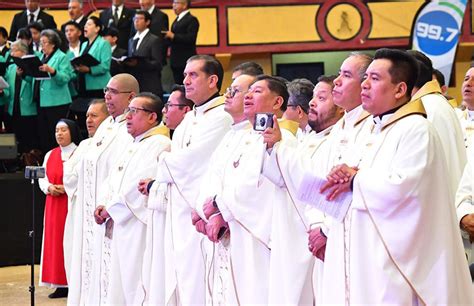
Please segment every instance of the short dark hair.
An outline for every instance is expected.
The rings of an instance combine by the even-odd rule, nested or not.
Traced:
[[[31,40],[32,38],[31,32],[25,27],[21,28],[20,28],[17,33],[17,38],[20,39],[26,39]]]
[[[338,77],[335,75],[322,75],[318,77],[317,82],[323,82],[328,84],[332,87],[330,88],[334,88],[334,80]]]
[[[103,36],[106,37],[104,36],[118,37],[119,35],[119,31],[114,27],[110,27],[106,28],[103,32]]]
[[[174,84],[171,89],[171,93],[177,91],[181,93],[179,100],[180,100],[180,104],[185,104],[185,105],[190,107],[191,109],[194,105],[194,102],[191,100],[186,98],[185,86],[183,85]],[[184,106],[179,106],[179,109],[183,109]]]
[[[259,75],[258,77],[257,75],[255,82],[263,80],[266,81],[268,88],[274,93],[283,98],[283,102],[280,108],[281,111],[286,111],[288,102],[289,94],[286,85],[283,81],[276,77],[267,75]]]
[[[440,86],[441,87],[446,85],[446,83],[445,78],[442,72],[437,69],[433,69],[433,74],[438,82]]]
[[[43,25],[38,22],[33,22],[27,25],[27,27],[28,30],[34,29],[38,31],[39,32],[43,31],[44,27]]]
[[[135,14],[136,15],[143,15],[145,19],[145,22],[150,21],[151,21],[151,15],[148,11],[142,10],[137,10]]]
[[[146,98],[147,102],[146,103],[146,109],[157,114],[157,121],[159,124],[162,120],[162,111],[164,104],[160,97],[150,92],[142,92],[138,94],[133,98]]]
[[[409,50],[408,53],[409,54],[414,57],[418,64],[418,74],[417,79],[415,85],[416,87],[420,88],[426,83],[432,80],[433,76],[433,69],[432,62],[426,55],[419,51],[415,50]]]
[[[8,38],[8,33],[5,27],[1,26],[0,27],[0,35],[4,37],[4,38]]]
[[[310,80],[302,78],[303,79],[295,79],[291,81],[291,82],[287,84],[287,90],[289,94],[288,105],[300,106],[302,110],[306,113],[308,113],[309,106],[309,102],[311,101],[313,95],[314,85]]]
[[[79,24],[74,21],[71,20],[67,22],[64,24],[64,28],[65,30],[67,26],[74,26],[74,27],[82,32],[83,31]]]
[[[94,99],[89,102],[89,106],[95,105],[99,105],[101,106],[101,110],[106,114],[109,114],[106,104],[105,99]]]
[[[90,16],[86,19],[91,20],[94,22],[95,26],[100,28],[99,32],[99,36],[101,34],[104,28],[104,26],[99,18],[95,16]]]
[[[232,70],[234,71],[232,72],[241,71],[241,74],[256,76],[263,74],[264,74],[263,69],[258,63],[249,61],[250,62],[245,62],[238,65]]]
[[[209,76],[214,75],[218,76],[217,87],[220,92],[222,86],[223,78],[224,73],[222,65],[216,58],[208,55],[194,55],[187,60],[187,64],[188,63],[192,61],[196,61],[200,60],[205,62],[202,68],[202,71],[206,73]]]
[[[400,82],[405,82],[407,86],[407,97],[411,97],[411,92],[417,80],[418,72],[418,67],[417,62],[414,57],[410,55],[405,51],[395,49],[381,48],[376,51],[374,56],[374,60],[381,59],[385,59],[390,60],[392,64],[389,70],[389,73],[394,84]]]

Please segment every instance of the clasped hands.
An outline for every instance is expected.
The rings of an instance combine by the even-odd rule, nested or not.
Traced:
[[[350,167],[345,164],[341,164],[333,167],[329,173],[326,177],[327,181],[322,187],[320,191],[321,194],[327,192],[326,196],[326,200],[331,201],[337,198],[340,194],[351,191],[352,182],[359,169],[356,167]]]
[[[48,186],[48,191],[51,196],[59,196],[65,193],[65,190],[63,185],[56,185],[52,184]]]
[[[215,205],[215,200],[211,197],[206,200],[203,207],[203,211],[205,216],[208,221],[207,223],[201,218],[197,212],[193,210],[191,215],[192,223],[195,227],[198,232],[203,234],[207,236],[209,240],[215,243],[218,242],[221,237],[219,235],[221,228],[226,228],[228,231],[228,224],[223,218],[219,210]]]
[[[94,212],[94,217],[97,224],[103,224],[110,216],[107,211],[105,206],[103,205],[98,205]]]

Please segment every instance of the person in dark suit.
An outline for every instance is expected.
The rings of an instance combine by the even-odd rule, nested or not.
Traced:
[[[162,95],[161,75],[162,51],[162,41],[161,37],[153,35],[148,28],[151,22],[151,15],[146,11],[141,10],[136,12],[134,19],[134,25],[136,32],[135,36],[129,40],[128,49],[128,56],[135,56],[142,58],[139,60],[131,60],[124,63],[126,71],[133,75],[139,83],[141,92],[151,92],[161,97]]]
[[[61,30],[65,35],[66,33],[66,25],[71,21],[72,21],[78,24],[80,29],[83,34],[84,31],[84,26],[87,20],[86,16],[84,15],[83,8],[83,1],[81,0],[69,0],[68,9],[68,13],[71,19],[67,22],[62,25],[61,26]],[[83,43],[86,39],[82,33],[80,39]]]
[[[128,39],[130,38],[133,21],[133,17],[135,13],[135,11],[124,6],[124,0],[112,0],[112,7],[104,10],[100,14],[100,19],[105,28],[114,27],[119,31],[118,41],[117,43],[119,47],[123,49],[127,49],[128,45]]]
[[[3,27],[0,26],[0,56],[2,56],[6,61],[7,54],[10,49],[8,48],[7,44],[8,38],[8,34],[7,30]]]
[[[16,40],[17,33],[20,28],[27,27],[28,23],[36,22],[41,23],[44,29],[56,29],[57,27],[53,17],[39,8],[40,0],[25,0],[26,9],[21,12],[16,14],[13,19],[10,30],[10,35],[9,40],[12,41]]]
[[[168,15],[163,12],[157,7],[155,5],[155,0],[139,0],[141,10],[148,11],[151,16],[151,23],[149,27],[151,33],[164,39],[164,32],[167,32],[169,29],[169,20]],[[162,60],[162,65],[166,65],[167,49],[166,45],[163,43]],[[134,28],[132,31],[133,35],[135,34]]]
[[[199,26],[199,20],[189,12],[191,1],[189,0],[173,0],[173,10],[177,16],[176,20],[173,23],[170,31],[166,32],[165,36],[166,40],[170,47],[170,65],[173,72],[174,79],[176,84],[182,84],[184,79],[183,74],[187,59],[196,54],[196,43]]]
[[[126,56],[128,55],[128,51],[117,46],[118,34],[118,30],[112,27],[107,29],[106,29],[103,34],[103,38],[107,41],[108,41],[111,46],[112,50],[112,57],[115,58],[121,58],[122,56]],[[110,72],[111,76],[114,77],[113,76],[123,72],[123,68],[117,61],[113,60],[111,61]]]

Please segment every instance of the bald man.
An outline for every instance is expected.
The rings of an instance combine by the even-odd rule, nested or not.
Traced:
[[[107,182],[113,163],[123,150],[124,144],[129,142],[131,137],[127,130],[124,112],[133,98],[139,91],[139,85],[136,79],[130,74],[118,74],[110,79],[104,90],[106,107],[110,116],[104,120],[95,133],[92,139],[90,148],[85,154],[78,167],[79,179],[77,189],[77,202],[82,208],[82,246],[75,251],[81,254],[79,262],[72,262],[69,300],[69,304],[99,304],[107,299],[107,295],[109,283],[111,257],[111,239],[105,236],[105,231],[107,224],[110,228],[111,223],[106,223],[99,225],[95,223],[93,215],[97,206],[104,204],[108,190]]]

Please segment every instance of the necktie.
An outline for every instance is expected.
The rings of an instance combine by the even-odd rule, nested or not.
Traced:
[[[137,38],[133,40],[132,51],[133,53],[132,54],[136,52],[137,51],[138,41],[139,43],[139,38]]]
[[[31,13],[29,15],[29,24],[33,23],[34,21],[34,15],[35,14]]]
[[[119,18],[118,13],[118,6],[114,6],[114,13],[113,15],[114,23],[117,27]]]

